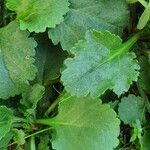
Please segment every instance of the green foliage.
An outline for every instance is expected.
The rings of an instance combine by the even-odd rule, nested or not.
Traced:
[[[137,97],[134,95],[130,95],[127,97],[122,98],[121,103],[120,101],[118,112],[119,110],[119,116],[122,121],[126,124],[130,124],[131,126],[136,123],[137,119],[138,120],[142,122],[143,118],[144,110],[145,112],[145,107],[143,98],[139,97]]]
[[[150,10],[150,1],[146,0],[0,0],[0,150],[59,150],[150,150],[149,142],[150,94]]]
[[[68,58],[65,62],[66,68],[62,73],[62,78],[61,78],[66,89],[72,95],[81,96],[85,96],[89,94],[93,97],[96,97],[104,93],[108,89],[113,89],[114,92],[119,95],[128,90],[132,81],[136,81],[139,73],[138,72],[139,67],[137,62],[135,59],[136,55],[132,52],[128,52],[130,48],[137,39],[134,37],[122,44],[122,40],[117,36],[114,35],[109,32],[102,32],[92,31],[86,33],[85,41],[80,41],[71,49],[71,53],[76,56],[72,58]],[[72,72],[72,74],[69,73]]]
[[[114,33],[121,34],[122,34],[123,28],[127,25],[128,21],[128,12],[127,5],[124,0],[106,0],[108,1],[100,0],[70,0],[70,9],[65,18],[64,22],[63,22],[55,28],[49,30],[49,36],[52,40],[54,44],[58,44],[58,42],[60,42],[64,50],[68,50],[68,51],[73,47],[75,43],[84,38],[85,32],[89,29],[95,29],[103,31],[108,30]]]
[[[60,98],[59,111],[58,116],[52,119],[39,120],[38,122],[43,124],[52,125],[56,130],[57,137],[52,140],[53,147],[56,149],[63,150],[75,150],[79,149],[81,150],[88,149],[86,150],[96,149],[100,149],[111,150],[118,145],[118,141],[117,137],[119,133],[119,121],[116,117],[116,116],[115,112],[111,109],[109,105],[105,104],[101,104],[100,100],[98,99],[91,99],[90,97],[80,98],[72,97],[69,95],[65,95]],[[109,141],[109,145],[108,146],[107,141]]]
[[[0,73],[1,71],[0,78],[1,85],[0,88],[0,98],[6,99],[17,94],[21,93],[22,90],[26,84],[29,84],[29,80],[33,80],[34,79],[36,74],[36,70],[37,70],[33,63],[34,63],[35,50],[34,49],[37,45],[33,38],[29,38],[29,33],[25,31],[21,31],[19,28],[18,24],[16,22],[12,22],[7,26],[3,28],[0,29],[0,34],[1,38],[0,41]]]
[[[20,28],[23,30],[27,29],[31,32],[35,31],[36,32],[43,32],[45,31],[47,27],[52,28],[53,28],[58,24],[63,21],[63,15],[69,10],[68,6],[69,6],[68,0],[15,0],[17,1],[11,0],[7,0],[7,5],[8,9],[9,9],[16,12],[17,16],[17,19],[20,23]]]
[[[13,114],[11,110],[4,106],[1,106],[0,109],[0,141],[10,130],[11,126],[13,122],[13,118],[14,120],[13,115]]]

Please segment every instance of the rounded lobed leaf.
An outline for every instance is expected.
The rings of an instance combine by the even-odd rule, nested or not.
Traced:
[[[130,95],[127,97],[122,98],[121,102],[120,102],[118,110],[120,119],[126,124],[128,124],[132,126],[135,122],[136,124],[136,122],[138,119],[141,123],[142,121],[144,116],[143,116],[145,108],[144,102],[143,98],[139,97],[137,97],[134,95]]]
[[[29,81],[33,80],[35,78],[37,70],[34,64],[35,48],[37,45],[33,38],[29,38],[29,33],[25,31],[20,31],[19,26],[16,22],[12,22],[5,27],[0,29],[0,37],[1,35],[0,42],[0,98],[6,99],[17,94],[21,93],[22,90],[26,84],[29,84]]]
[[[66,16],[64,21],[53,29],[49,29],[49,36],[52,40],[54,44],[58,44],[60,42],[63,49],[68,51],[73,47],[75,43],[84,38],[85,34],[86,31],[90,29],[94,29],[102,31],[108,30],[114,33],[119,34],[121,35],[124,28],[128,23],[129,13],[127,3],[123,0],[70,0],[70,9]]]
[[[90,97],[80,98],[72,97],[68,95],[66,96],[67,95],[60,97],[59,111],[58,115],[54,118],[50,119],[47,120],[47,124],[49,124],[53,126],[56,130],[56,137],[53,137],[52,144],[54,149],[61,150],[95,150],[111,150],[117,146],[119,142],[117,138],[119,134],[119,126],[120,122],[118,118],[117,120],[116,113],[110,107],[109,105],[105,104],[101,104],[100,100],[98,99],[91,99]],[[107,143],[109,140],[109,144]]]
[[[66,68],[62,72],[61,79],[66,90],[73,96],[85,96],[89,94],[93,97],[97,97],[104,93],[106,90],[111,89],[118,95],[120,95],[124,92],[128,90],[133,81],[137,81],[139,66],[134,53],[132,52],[128,52],[131,46],[133,41],[132,39],[126,43],[122,44],[122,40],[117,36],[108,32],[88,31],[84,41],[80,41],[71,49],[71,53],[75,55],[73,56],[75,57],[66,59],[64,64]]]
[[[58,24],[64,20],[63,15],[65,15],[69,10],[68,5],[69,7],[69,3],[68,0],[14,0],[7,0],[7,5],[8,9],[9,9],[16,12],[17,16],[17,20],[19,20],[20,24],[20,28],[23,30],[27,29],[31,32],[35,31],[36,32],[43,32],[45,31],[47,27],[52,28],[53,28]]]

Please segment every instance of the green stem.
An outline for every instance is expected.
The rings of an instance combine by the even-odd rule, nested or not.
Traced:
[[[138,32],[130,38],[125,42],[122,44],[123,50],[129,51],[130,49],[138,40],[143,34],[143,30],[142,30]]]
[[[47,119],[38,119],[36,122],[37,124],[48,125],[50,126],[51,124],[51,119],[49,118],[45,118]]]
[[[25,137],[24,139],[27,139],[33,136],[35,136],[42,133],[52,129],[52,127],[50,127],[45,129],[44,129],[36,132]],[[11,143],[8,147],[9,147],[17,143],[16,140],[15,142]]]
[[[60,100],[58,97],[50,106],[47,110],[44,115],[46,117],[51,113],[58,104]]]
[[[28,121],[26,119],[18,117],[14,117],[13,121],[14,119],[14,122],[22,122],[27,123]]]
[[[148,4],[145,0],[138,0],[138,2],[140,2],[146,9],[148,5]]]
[[[25,139],[30,138],[31,137],[42,133],[52,129],[52,127],[51,127],[44,129],[36,132],[25,137]]]
[[[32,136],[30,139],[30,150],[36,150],[35,140],[35,136]]]

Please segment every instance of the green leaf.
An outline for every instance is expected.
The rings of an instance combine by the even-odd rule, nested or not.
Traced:
[[[129,3],[135,3],[139,1],[137,0],[126,0],[128,4]]]
[[[6,134],[5,135],[0,141],[0,150],[5,150],[3,149],[7,150],[7,146],[12,138],[13,137],[13,133],[11,132],[9,132]]]
[[[98,99],[91,99],[90,97],[80,98],[72,97],[68,95],[65,95],[60,98],[59,111],[58,115],[54,118],[50,119],[43,119],[38,121],[38,123],[46,124],[48,125],[52,125],[56,130],[56,136],[57,137],[53,136],[52,144],[54,149],[61,150],[111,150],[117,146],[118,144],[119,127],[120,122],[116,117],[116,113],[110,107],[108,104],[101,104],[101,101]],[[109,140],[109,145],[108,143]]]
[[[135,124],[138,119],[141,123],[143,121],[145,108],[144,99],[140,97],[136,97],[135,95],[130,95],[127,97],[122,98],[121,102],[120,102],[118,110],[120,119],[126,124],[130,124],[128,125],[133,126],[133,124]]]
[[[141,56],[139,62],[141,67],[139,79],[139,83],[144,90],[150,90],[150,68],[149,70],[150,66],[150,62],[149,62],[147,57],[143,56]]]
[[[69,7],[69,3],[68,0],[14,0],[7,0],[7,5],[8,9],[9,9],[16,12],[17,16],[17,20],[19,20],[21,30],[23,30],[27,29],[31,32],[35,31],[36,32],[43,32],[45,31],[47,27],[52,28],[53,28],[58,24],[64,20],[63,15],[65,15],[69,10],[68,5]]]
[[[149,130],[147,131],[146,131],[142,139],[142,149],[140,150],[149,150],[150,146],[150,141],[149,143],[150,139],[150,130]]]
[[[67,53],[63,51],[60,47],[61,46],[56,46],[52,45],[51,41],[49,40],[47,35],[43,34],[39,34],[41,35],[36,36],[36,39],[38,44],[36,52],[36,65],[38,69],[38,75],[37,80],[42,84],[46,85],[53,80],[54,80],[60,77],[60,69],[63,65],[63,61],[67,58]]]
[[[34,39],[27,37],[30,35],[25,31],[20,31],[19,28],[18,24],[15,22],[11,22],[10,24],[5,27],[0,29],[0,79],[0,98],[6,99],[17,94],[21,93],[22,89],[24,85],[29,84],[29,80],[33,80],[35,78],[36,72],[36,68],[33,63],[34,63],[34,59],[35,51],[34,49],[37,45]]]
[[[103,32],[91,31],[86,33],[85,41],[80,41],[70,50],[74,54],[74,58],[68,58],[65,62],[66,69],[62,73],[61,79],[65,88],[72,96],[76,95],[77,96],[85,96],[89,94],[93,97],[97,97],[104,93],[108,89],[112,89],[115,93],[119,95],[128,90],[133,81],[137,81],[139,66],[137,62],[135,54],[132,52],[128,52],[131,47],[136,41],[138,37],[136,35],[130,39],[126,42],[122,44],[122,40],[117,36],[108,32]]]
[[[32,86],[29,86],[26,90],[22,95],[21,105],[22,103],[25,107],[26,105],[27,111],[26,109],[25,115],[28,116],[34,115],[35,117],[36,111],[37,103],[41,100],[45,91],[45,90],[44,86],[43,86],[39,84],[36,84]]]
[[[23,130],[13,129],[14,137],[13,136],[14,143],[15,141],[17,145],[21,145],[25,144],[25,132],[24,134]]]
[[[143,29],[146,25],[148,22],[150,18],[150,6],[149,6],[146,8],[145,9],[140,18],[137,26],[138,29]]]
[[[4,136],[5,138],[5,134],[6,136],[8,132],[9,133],[11,126],[13,122],[14,117],[12,111],[6,107],[4,106],[0,106],[0,139],[1,141]]]
[[[52,40],[54,44],[58,44],[60,42],[64,50],[70,50],[78,40],[83,39],[86,31],[89,29],[94,29],[102,31],[108,30],[112,32],[117,34],[121,34],[124,28],[128,23],[128,19],[129,15],[127,5],[125,1],[126,0],[106,0],[108,1],[102,0],[70,0],[70,10],[67,14],[64,21],[54,29],[49,29],[49,36]]]
[[[10,97],[10,96],[14,96],[14,95],[19,93],[15,86],[15,85],[12,81],[9,75],[9,73],[6,67],[5,66],[3,56],[2,51],[0,51],[0,98],[6,99]]]

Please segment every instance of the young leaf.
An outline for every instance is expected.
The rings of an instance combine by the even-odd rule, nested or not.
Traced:
[[[69,7],[69,3],[68,0],[28,0],[16,0],[18,1],[11,0],[7,0],[7,5],[8,9],[9,9],[16,12],[17,16],[17,20],[19,20],[21,30],[23,30],[27,29],[31,32],[35,31],[36,32],[43,32],[45,31],[47,27],[52,28],[53,28],[58,24],[63,21],[63,15],[65,15],[69,10],[68,5]]]
[[[28,84],[29,80],[33,80],[35,78],[36,72],[36,67],[33,65],[34,61],[35,50],[33,49],[35,48],[37,44],[36,43],[32,38],[28,38],[29,34],[25,31],[20,31],[19,28],[18,24],[15,22],[11,22],[10,24],[5,27],[0,29],[0,79],[0,98],[6,99],[10,97],[10,96],[14,96],[15,94],[19,94],[25,84]]]
[[[13,114],[11,110],[4,106],[0,106],[0,141],[4,136],[5,138],[5,136],[10,130],[11,126],[13,122],[14,116],[13,118]]]
[[[139,97],[137,97],[134,95],[130,95],[127,97],[122,98],[120,105],[119,103],[119,108],[118,110],[120,119],[126,124],[130,124],[128,125],[133,126],[133,124],[135,124],[138,119],[141,123],[143,120],[143,116],[144,118],[143,114],[144,116],[145,107],[143,98]]]
[[[74,0],[70,0],[71,5],[70,6],[70,10],[67,14],[64,21],[54,29],[50,29],[49,32],[49,36],[52,40],[54,44],[58,44],[60,42],[64,50],[70,50],[78,40],[83,39],[86,31],[89,29],[94,29],[102,31],[108,30],[112,32],[117,34],[121,34],[124,28],[127,24],[129,15],[127,5],[125,1],[126,0]]]
[[[119,95],[128,90],[132,81],[137,81],[139,66],[137,62],[135,54],[132,52],[128,52],[132,45],[134,44],[138,37],[138,35],[136,35],[130,39],[126,42],[122,44],[122,40],[117,36],[108,32],[87,31],[85,41],[79,41],[71,51],[75,56],[72,58],[68,58],[65,62],[66,69],[62,73],[61,79],[67,91],[72,95],[81,96],[85,96],[89,94],[93,97],[97,97],[104,93],[108,89],[112,89],[115,93]]]
[[[111,109],[109,105],[105,104],[101,104],[100,100],[98,99],[92,99],[89,97],[81,98],[79,99],[75,97],[72,97],[68,95],[65,95],[60,98],[59,113],[55,118],[49,119],[41,119],[36,122],[48,125],[52,125],[56,130],[56,137],[53,137],[52,144],[54,149],[61,150],[111,150],[117,146],[118,144],[118,140],[117,138],[119,134],[119,125],[120,121],[116,118],[116,113]],[[109,144],[107,143],[109,140]]]
[[[13,139],[19,147],[19,145],[21,145],[25,144],[25,132],[24,134],[23,130],[13,129],[14,136]]]
[[[41,100],[44,93],[45,89],[42,85],[36,84],[31,87],[30,85],[22,95],[23,99],[22,97],[21,104],[24,104],[22,105],[26,106],[27,109],[25,113],[26,116],[31,116],[31,115],[35,116],[36,111],[37,103]]]
[[[145,9],[140,18],[137,26],[138,29],[143,29],[146,25],[148,22],[150,18],[150,6],[149,6],[146,8]]]

